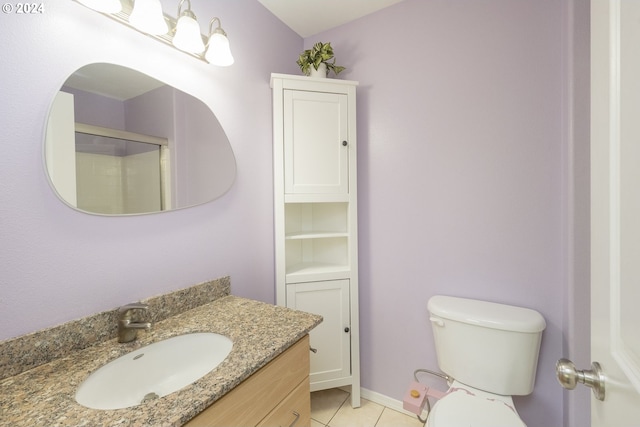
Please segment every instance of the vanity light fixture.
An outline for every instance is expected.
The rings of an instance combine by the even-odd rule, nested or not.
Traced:
[[[213,18],[210,23],[208,37],[204,37],[200,32],[200,28],[195,15],[191,10],[191,0],[181,0],[178,6],[178,18],[176,19],[163,13],[160,0],[74,0],[122,24],[134,29],[203,61],[219,66],[227,66],[234,63],[226,33],[221,27],[219,18]],[[181,10],[185,1],[187,5],[186,10]],[[213,30],[213,24],[217,20],[218,26]],[[206,45],[203,40],[207,40]]]
[[[105,13],[117,13],[121,11],[122,7],[120,0],[77,0],[81,3],[92,9]]]
[[[199,54],[203,52],[205,48],[203,40],[200,33],[200,28],[195,15],[191,9],[191,0],[180,0],[178,8],[178,18],[173,39],[173,45],[177,48],[186,52]],[[182,11],[182,6],[186,2],[188,6],[186,10]]]

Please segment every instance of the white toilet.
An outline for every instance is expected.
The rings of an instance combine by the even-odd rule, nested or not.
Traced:
[[[544,318],[535,310],[482,301],[444,296],[434,296],[427,302],[432,325],[439,368],[451,378],[447,394],[435,403],[428,417],[426,427],[526,427],[516,411],[511,395],[529,395],[533,390],[542,333],[546,326]]]

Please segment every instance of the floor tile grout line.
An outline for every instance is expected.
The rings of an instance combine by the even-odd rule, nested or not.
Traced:
[[[326,423],[326,427],[330,427],[331,421],[333,420],[340,410],[350,398],[350,393],[347,393],[345,398],[341,404],[338,408],[334,413],[327,424]]]
[[[374,422],[374,427],[376,427],[382,417],[382,416],[384,412],[387,409],[384,405],[383,408],[378,417],[376,420],[375,424]]]
[[[343,390],[346,394],[343,400],[338,402],[338,407],[333,411],[329,414],[329,419],[326,423],[315,418],[311,417],[319,425],[325,427],[331,427],[331,424],[338,414],[348,403],[351,395],[349,391]],[[382,404],[377,404],[382,407],[382,411],[380,413],[377,417],[374,424],[372,424],[373,427],[377,427],[379,425],[384,425],[381,422],[384,416],[388,415],[393,412],[398,412],[402,415],[402,412],[397,411],[393,408],[388,407]],[[420,426],[424,427],[424,425]]]
[[[328,425],[323,422],[312,417],[311,416],[311,420],[317,421],[316,422],[324,427],[328,427],[326,426]]]

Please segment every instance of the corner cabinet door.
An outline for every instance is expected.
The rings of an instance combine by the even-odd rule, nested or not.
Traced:
[[[328,93],[294,90],[284,90],[284,158],[285,194],[347,194],[349,190],[348,180],[349,176],[348,105],[346,94]]]
[[[323,322],[310,332],[310,345],[311,349],[310,360],[310,380],[311,384],[343,378],[351,375],[350,326],[349,279],[317,282],[287,284],[287,307],[323,316]]]

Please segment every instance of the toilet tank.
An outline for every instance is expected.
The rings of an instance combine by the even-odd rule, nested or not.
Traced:
[[[469,386],[492,393],[503,395],[526,395],[532,393],[535,381],[541,337],[546,324],[541,314],[534,310],[489,302],[446,296],[433,296],[428,303],[428,308],[432,325],[439,368],[454,379]]]

